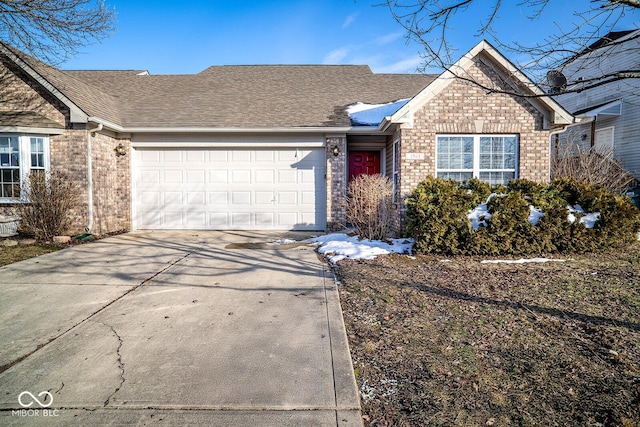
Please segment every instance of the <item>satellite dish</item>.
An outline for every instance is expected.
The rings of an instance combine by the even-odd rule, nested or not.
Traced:
[[[566,89],[567,83],[567,79],[565,75],[561,71],[557,70],[552,70],[547,73],[546,79],[551,89],[552,93],[558,93]]]

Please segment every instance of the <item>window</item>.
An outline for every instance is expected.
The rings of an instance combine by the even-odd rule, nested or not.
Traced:
[[[492,184],[506,184],[510,180],[517,177],[517,159],[518,139],[517,135],[443,135],[437,137],[437,164],[436,169],[437,177],[445,179],[452,179],[458,181],[465,181],[475,177]]]
[[[613,153],[614,145],[614,127],[605,127],[607,128],[596,129],[595,134],[593,148],[599,153],[603,155],[610,155]]]
[[[31,171],[39,170],[44,171],[48,169],[48,156],[49,142],[47,137],[22,135],[0,135],[0,199],[10,199],[14,200],[20,198],[20,187],[21,181],[25,179]]]

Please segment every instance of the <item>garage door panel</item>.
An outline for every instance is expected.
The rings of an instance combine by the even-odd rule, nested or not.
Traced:
[[[165,170],[162,174],[163,179],[162,181],[163,183],[172,184],[182,184],[183,182],[183,174],[182,170]]]
[[[246,169],[248,170],[232,170],[231,173],[231,182],[229,183],[236,184],[250,184],[251,182],[251,170]]]
[[[259,206],[273,206],[275,200],[273,192],[269,192],[257,191],[253,194],[255,194],[255,204]]]
[[[187,170],[186,173],[186,182],[189,184],[204,184],[205,182],[205,171],[203,170]]]
[[[209,182],[212,184],[224,184],[228,183],[228,171],[226,170],[210,170],[209,173]]]
[[[252,226],[251,219],[251,213],[235,213],[231,213],[231,227],[238,228],[243,228]]]
[[[325,227],[325,204],[326,194],[324,178],[324,149],[295,150],[290,148],[261,150],[235,149],[197,149],[167,150],[146,148],[136,150],[135,207],[136,229],[288,229],[321,230]]]
[[[290,170],[279,170],[278,173],[278,182],[276,182],[280,185],[292,184],[296,184],[297,182],[297,172],[294,168]]]
[[[273,184],[275,181],[275,171],[271,170],[256,170],[254,173],[255,179],[254,177],[254,182],[257,184]]]
[[[226,192],[210,192],[209,195],[209,205],[223,205],[225,206],[229,204],[228,198],[229,194]]]

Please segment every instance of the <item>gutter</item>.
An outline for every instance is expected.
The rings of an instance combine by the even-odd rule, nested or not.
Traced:
[[[156,127],[128,127],[119,125],[105,120],[98,117],[93,116],[88,118],[89,122],[101,124],[106,128],[119,133],[320,133],[346,133],[353,130],[358,130],[358,127],[347,126],[339,127],[323,127],[319,126],[313,127]]]
[[[88,222],[84,232],[90,232],[93,226],[93,190],[92,167],[92,139],[96,132],[100,132],[103,128],[103,123],[95,123],[98,125],[94,128],[88,128],[87,131],[87,201],[88,203],[87,208]]]

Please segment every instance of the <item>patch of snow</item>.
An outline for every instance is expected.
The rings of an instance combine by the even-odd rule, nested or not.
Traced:
[[[350,118],[353,126],[377,126],[385,117],[393,114],[406,104],[410,99],[406,98],[393,102],[382,104],[370,104],[359,102],[348,107],[347,107],[346,111]]]
[[[530,205],[529,207],[530,211],[529,218],[528,216],[528,221],[534,226],[538,225],[540,218],[545,215],[544,214],[541,210],[534,207],[534,206]]]
[[[487,225],[486,220],[491,219],[492,215],[488,211],[488,204],[492,198],[498,196],[502,196],[495,193],[491,193],[485,202],[478,205],[472,210],[468,212],[467,217],[471,222],[472,228],[473,230],[477,230],[481,225],[486,227]]]
[[[584,224],[586,228],[593,228],[595,224],[600,218],[601,214],[598,212],[594,212],[592,213],[587,213],[580,219],[580,223]]]
[[[480,226],[487,226],[486,220],[491,219],[492,215],[488,212],[487,203],[482,203],[477,206],[467,214],[467,218],[471,221],[471,225],[473,230],[478,230]]]
[[[537,258],[529,258],[531,259],[508,260],[484,260],[480,263],[487,264],[492,263],[496,264],[499,263],[514,264],[535,263],[558,262],[565,262],[568,260],[561,259]]]
[[[269,245],[278,245],[293,244],[298,242],[296,240],[288,239],[280,239],[273,242],[269,243]]]
[[[601,214],[598,212],[586,213],[580,205],[578,204],[571,206],[567,206],[568,214],[567,219],[572,225],[576,219],[575,213],[581,214],[580,223],[584,224],[586,228],[593,228],[595,224],[600,218]]]
[[[383,255],[392,253],[411,254],[412,248],[414,243],[414,239],[392,239],[390,244],[381,241],[359,240],[357,236],[351,236],[341,233],[336,233],[310,239],[310,242],[319,244],[318,252],[326,256],[332,264],[344,259],[372,259],[379,255]]]

